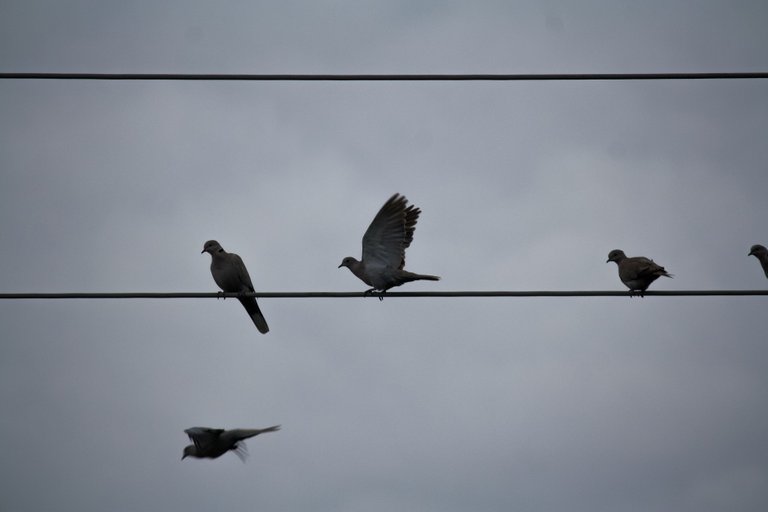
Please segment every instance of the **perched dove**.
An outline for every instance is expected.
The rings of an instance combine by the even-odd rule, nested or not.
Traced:
[[[183,453],[182,460],[188,456],[199,458],[217,458],[229,451],[233,451],[243,462],[247,456],[248,452],[244,440],[264,433],[278,431],[281,425],[276,425],[262,429],[237,429],[229,430],[198,427],[189,428],[184,431],[189,437],[193,444],[185,447]]]
[[[364,235],[362,241],[362,258],[360,262],[353,257],[345,257],[338,268],[347,267],[356,276],[372,288],[367,293],[377,291],[384,292],[393,287],[415,280],[440,280],[438,276],[411,273],[403,269],[405,262],[405,251],[412,242],[416,224],[421,210],[412,205],[407,206],[407,198],[396,193],[385,203],[374,218]]]
[[[768,249],[762,245],[757,244],[752,246],[748,255],[754,255],[758,259],[767,278],[768,278]]]
[[[236,254],[226,252],[216,240],[210,240],[205,243],[201,254],[207,252],[211,254],[212,258],[210,269],[215,282],[224,292],[241,293],[254,292],[254,288],[247,270],[241,258]],[[270,331],[267,323],[254,297],[239,297],[238,299],[244,307],[260,332],[265,334]]]
[[[650,284],[661,276],[672,278],[673,276],[666,271],[663,267],[657,264],[652,260],[645,257],[627,257],[623,251],[618,249],[610,251],[607,262],[613,261],[617,263],[618,267],[619,276],[621,280],[630,290],[630,297],[637,291],[641,297]]]

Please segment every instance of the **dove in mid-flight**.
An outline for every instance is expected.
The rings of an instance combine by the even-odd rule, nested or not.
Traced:
[[[672,278],[673,276],[666,271],[665,268],[657,264],[651,259],[644,257],[627,257],[623,251],[618,249],[610,251],[607,262],[613,261],[617,263],[619,276],[622,282],[629,288],[631,297],[636,291],[642,297],[645,291],[653,281],[662,276]]]
[[[438,276],[412,273],[404,270],[405,252],[412,242],[416,224],[422,210],[412,205],[408,206],[407,198],[396,193],[385,203],[376,215],[362,238],[362,259],[359,261],[353,257],[345,257],[338,268],[347,267],[356,276],[372,288],[367,293],[376,291],[385,292],[391,288],[414,280],[427,280],[436,281],[440,279]]]
[[[193,443],[184,448],[182,460],[188,456],[198,458],[217,458],[229,451],[233,451],[243,462],[248,454],[244,440],[264,433],[278,431],[280,426],[276,425],[262,429],[235,429],[229,430],[200,427],[189,428],[184,431]]]
[[[241,258],[236,254],[226,252],[216,240],[210,240],[205,243],[201,253],[210,252],[212,259],[210,269],[215,282],[224,292],[239,293],[254,292],[254,288],[247,270]],[[265,334],[270,331],[267,323],[254,297],[237,297],[260,332]]]
[[[748,255],[752,255],[756,257],[759,261],[766,276],[768,279],[768,249],[762,245],[756,244],[751,247]]]

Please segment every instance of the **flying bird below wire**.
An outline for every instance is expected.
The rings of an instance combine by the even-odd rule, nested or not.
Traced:
[[[749,255],[755,256],[758,260],[767,278],[768,278],[768,250],[765,246],[758,244],[754,244],[750,249]]]
[[[422,210],[412,205],[408,206],[406,197],[395,193],[382,207],[376,215],[362,238],[362,257],[360,261],[350,256],[344,258],[338,268],[347,267],[356,276],[372,288],[365,293],[379,292],[383,293],[393,287],[417,280],[427,280],[436,281],[440,279],[438,276],[414,273],[404,270],[405,260],[405,251],[412,242],[416,224]]]
[[[621,280],[630,290],[630,297],[636,293],[643,297],[646,290],[652,282],[662,276],[671,278],[674,276],[668,273],[663,267],[657,264],[651,259],[644,257],[627,257],[623,251],[618,249],[610,251],[606,263],[613,261],[617,263],[619,276]]]
[[[224,292],[241,293],[246,293],[255,291],[249,274],[240,256],[234,253],[227,253],[216,240],[210,240],[205,243],[201,253],[208,252],[212,257],[210,269],[215,282]],[[269,333],[269,328],[255,298],[251,297],[237,297],[244,307],[259,331],[264,334]]]
[[[248,454],[244,440],[264,433],[273,432],[280,430],[280,424],[263,429],[235,429],[229,430],[200,427],[189,428],[184,431],[189,437],[193,444],[185,447],[183,453],[182,460],[188,456],[198,458],[217,458],[231,450],[244,462]]]

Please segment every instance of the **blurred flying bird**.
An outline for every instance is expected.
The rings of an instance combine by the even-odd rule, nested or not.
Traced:
[[[244,440],[264,433],[278,431],[280,426],[276,425],[262,429],[236,429],[228,430],[203,427],[194,427],[185,430],[193,444],[185,447],[183,453],[182,460],[188,456],[199,458],[217,458],[229,451],[233,451],[244,463],[248,453]]]

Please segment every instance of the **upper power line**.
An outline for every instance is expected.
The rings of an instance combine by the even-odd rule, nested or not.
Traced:
[[[478,291],[424,291],[372,293],[359,292],[257,292],[240,294],[229,292],[76,292],[52,293],[48,292],[34,293],[0,293],[0,299],[148,299],[241,297],[274,298],[318,298],[411,297],[569,297],[629,297],[629,291],[597,290],[565,290],[519,291],[476,290]],[[768,290],[751,290],[665,290],[645,291],[644,296],[768,296]]]
[[[701,72],[679,73],[556,73],[526,74],[463,73],[449,74],[237,74],[203,73],[197,74],[179,73],[48,73],[27,72],[23,73],[0,73],[0,79],[9,80],[106,80],[167,81],[176,80],[185,81],[577,81],[626,80],[685,80],[738,79],[768,79],[768,72]]]

